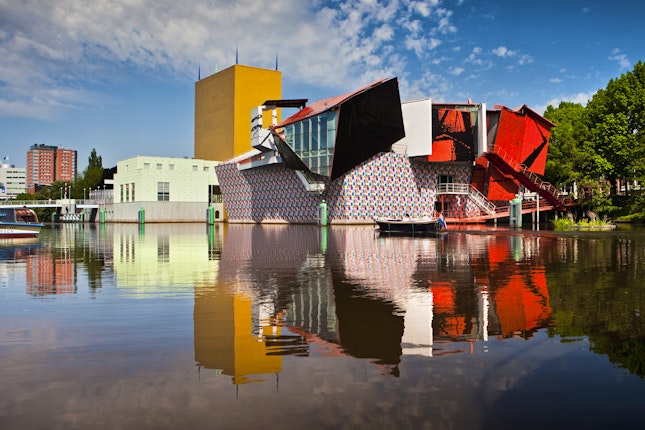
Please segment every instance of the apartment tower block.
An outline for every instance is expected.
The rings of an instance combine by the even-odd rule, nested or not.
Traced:
[[[72,182],[76,176],[77,170],[77,151],[43,144],[36,144],[31,146],[27,153],[26,178],[26,187],[28,192],[33,194],[37,189],[38,186],[49,185],[56,181]]]

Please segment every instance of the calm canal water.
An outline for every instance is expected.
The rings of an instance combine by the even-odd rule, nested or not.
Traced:
[[[0,429],[351,428],[504,429],[642,428],[645,384],[645,232],[632,230],[607,233],[491,230],[452,231],[439,238],[378,237],[371,227],[334,226],[166,225],[111,225],[97,226],[67,225],[46,227],[38,239],[0,243]]]

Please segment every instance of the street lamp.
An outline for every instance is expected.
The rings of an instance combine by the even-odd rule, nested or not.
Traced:
[[[83,200],[87,199],[86,198],[86,189],[84,186],[83,191]]]

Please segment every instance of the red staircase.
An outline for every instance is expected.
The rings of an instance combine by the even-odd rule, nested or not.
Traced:
[[[526,188],[537,193],[552,206],[561,211],[566,211],[568,206],[571,202],[564,196],[551,184],[543,180],[536,174],[532,172],[524,165],[517,162],[501,148],[495,146],[492,152],[487,152],[483,154],[488,160],[504,174],[511,175],[521,183]]]

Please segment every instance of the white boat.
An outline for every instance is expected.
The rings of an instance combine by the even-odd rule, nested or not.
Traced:
[[[445,229],[445,223],[442,223],[443,219],[432,218],[428,217],[418,218],[400,218],[396,219],[380,217],[377,217],[373,219],[377,225],[380,233],[395,234],[435,234]]]
[[[24,207],[19,208],[13,207],[0,207],[0,239],[24,238],[37,236],[44,225],[38,221],[36,213],[31,209]]]

